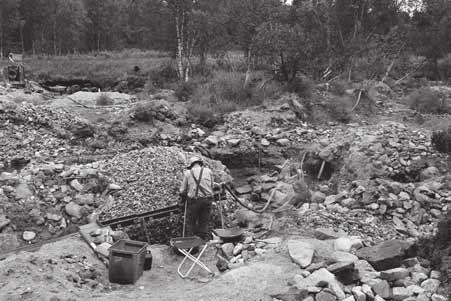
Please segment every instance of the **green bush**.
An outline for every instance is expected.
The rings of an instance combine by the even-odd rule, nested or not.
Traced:
[[[148,122],[152,123],[156,115],[156,111],[153,104],[149,102],[141,102],[136,105],[132,114],[133,118],[139,121],[148,123]]]
[[[450,126],[447,130],[439,131],[434,132],[431,139],[432,144],[439,152],[446,153],[451,153],[451,128]]]
[[[312,92],[314,83],[308,78],[306,77],[296,77],[290,81],[287,85],[287,88],[288,92],[295,93],[302,98],[308,98],[312,97]]]
[[[184,102],[188,102],[195,91],[196,87],[196,85],[193,81],[189,81],[187,82],[183,82],[178,85],[175,91],[175,95],[179,101]]]
[[[193,104],[193,103],[188,105],[188,111],[192,119],[197,123],[204,126],[209,128],[213,128],[216,124],[220,123],[221,119],[217,114],[215,114],[212,108],[202,104],[198,103]]]
[[[352,117],[351,113],[352,105],[352,100],[348,97],[338,97],[335,99],[327,105],[329,114],[332,119],[339,122],[344,123],[348,123],[351,121]]]
[[[444,103],[441,99],[439,93],[435,91],[428,87],[423,87],[413,92],[407,97],[407,101],[411,109],[415,110],[420,113],[433,114],[438,114],[445,113],[445,108]]]
[[[96,101],[96,105],[99,106],[105,106],[114,105],[114,100],[109,97],[108,94],[104,93],[102,93],[97,97]]]

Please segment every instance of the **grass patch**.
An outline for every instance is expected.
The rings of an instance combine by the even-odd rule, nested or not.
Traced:
[[[105,93],[101,93],[97,98],[96,101],[96,105],[99,106],[107,106],[114,105],[114,100]]]
[[[207,126],[211,126],[219,122],[224,114],[252,106],[261,105],[265,99],[272,98],[279,96],[283,90],[282,85],[277,82],[270,80],[265,80],[264,76],[257,72],[254,74],[255,80],[252,80],[248,86],[244,87],[245,77],[245,72],[229,72],[221,70],[213,72],[211,79],[198,80],[198,84],[189,99],[188,110],[193,120],[199,123]]]
[[[428,87],[423,87],[413,92],[407,96],[407,101],[411,109],[415,110],[420,113],[431,114],[441,114],[446,112],[446,110],[444,102],[441,98],[438,92],[434,91]]]
[[[448,127],[448,129],[440,131],[437,131],[433,132],[433,134],[431,138],[432,145],[440,152],[445,153],[450,153],[451,155],[451,127]]]
[[[132,50],[134,49],[120,52],[103,52],[95,54],[70,55],[62,56],[31,56],[25,57],[23,62],[25,66],[27,78],[33,80],[42,82],[63,79],[67,80],[76,79],[85,79],[98,82],[104,87],[109,87],[121,80],[127,80],[127,78],[135,76],[144,78],[144,80],[153,72],[160,69],[170,61],[169,55],[163,52]],[[8,61],[0,61],[0,68],[9,65]]]

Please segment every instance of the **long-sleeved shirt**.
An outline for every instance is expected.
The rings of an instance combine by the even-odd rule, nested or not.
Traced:
[[[195,180],[192,175],[191,170],[198,181],[200,173],[202,167],[196,165],[190,169],[184,172],[184,177],[180,189],[180,194],[186,195],[190,198],[196,197],[196,189],[197,185]],[[212,172],[208,167],[203,167],[202,177],[200,181],[200,186],[197,197],[204,197],[209,196],[207,197],[213,196],[213,185],[214,185]]]

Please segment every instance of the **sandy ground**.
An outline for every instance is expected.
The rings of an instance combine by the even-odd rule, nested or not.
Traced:
[[[283,292],[287,290],[287,282],[296,272],[299,268],[289,260],[287,252],[277,248],[270,248],[266,254],[256,257],[245,265],[221,274],[216,270],[215,249],[209,249],[205,255],[205,261],[210,268],[216,272],[216,276],[211,280],[206,273],[199,269],[194,270],[191,279],[182,280],[177,273],[177,267],[182,257],[175,255],[167,246],[152,246],[153,264],[151,271],[146,271],[136,284],[123,286],[108,283],[108,270],[95,258],[89,248],[80,238],[75,237],[44,246],[39,251],[32,253],[24,253],[12,256],[0,262],[0,300],[144,300],[272,300],[269,295]],[[101,275],[96,280],[99,284],[93,289],[87,284],[79,285],[69,280],[67,276],[79,272],[83,267],[92,266]],[[69,258],[77,263],[68,263],[65,258]]]

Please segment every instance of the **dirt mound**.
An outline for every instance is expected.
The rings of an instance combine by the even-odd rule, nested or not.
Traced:
[[[37,253],[21,253],[11,256],[3,261],[0,261],[0,283],[2,283],[0,293],[0,300],[65,300],[68,298],[87,299],[91,298],[93,294],[101,292],[105,287],[109,285],[107,277],[107,271],[101,262],[93,256],[91,251],[81,239],[77,238],[71,238],[63,241],[50,244],[43,246]]]
[[[178,190],[182,179],[183,171],[186,169],[188,160],[193,154],[185,152],[176,147],[150,147],[143,150],[135,151],[125,154],[119,155],[108,161],[102,163],[102,172],[108,176],[112,182],[118,185],[121,189],[114,195],[115,201],[108,204],[102,208],[101,219],[108,219],[162,208],[176,204],[178,200]],[[225,166],[219,162],[204,158],[206,163],[214,172],[218,182],[231,179]]]

